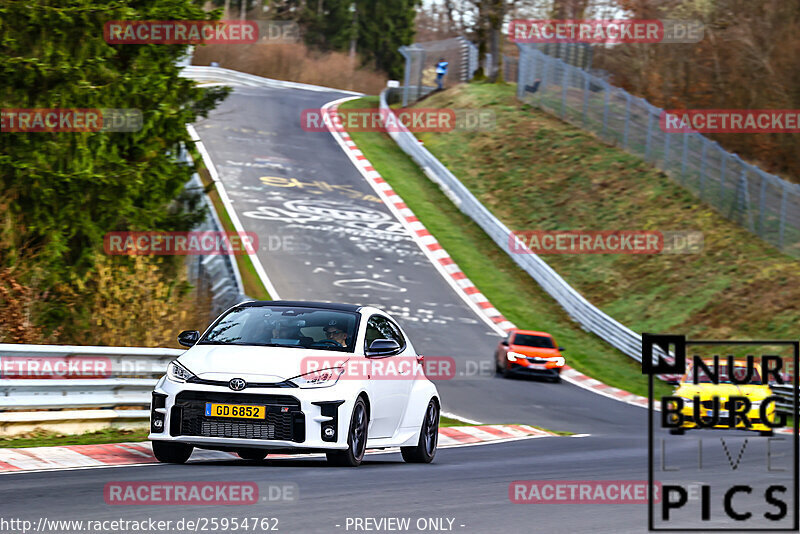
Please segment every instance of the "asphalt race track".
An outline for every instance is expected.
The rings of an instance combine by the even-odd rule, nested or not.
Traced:
[[[410,517],[413,533],[420,518],[447,518],[444,529],[423,531],[478,533],[511,532],[644,532],[648,529],[646,504],[512,504],[508,485],[516,480],[647,480],[647,410],[615,401],[571,385],[499,378],[490,372],[438,382],[444,410],[486,423],[523,423],[590,436],[544,438],[439,450],[433,465],[406,465],[397,453],[372,454],[356,469],[328,467],[322,459],[283,459],[260,462],[211,462],[0,475],[0,505],[4,517],[78,519],[165,519],[256,516],[277,518],[280,533],[366,531],[347,527],[348,518]],[[463,365],[490,362],[499,337],[444,280],[366,182],[328,132],[304,132],[300,125],[301,110],[317,108],[344,95],[291,89],[240,87],[206,120],[195,125],[246,230],[259,234],[259,259],[283,299],[336,301],[378,305],[398,318],[421,354],[454,357]],[[667,457],[655,477],[662,481],[706,481],[691,468],[698,462],[697,438],[704,438],[703,472],[712,480],[711,520],[704,527],[727,527],[720,492],[745,478],[755,487],[769,483],[776,474],[767,470],[767,439],[753,434],[699,431],[681,438],[657,432],[656,445],[667,439]],[[243,506],[110,506],[104,502],[103,489],[108,482],[131,481],[249,481],[297,484],[298,500]],[[759,515],[774,509],[756,489],[752,496],[736,496],[737,506]],[[787,441],[772,443],[772,466],[783,466],[791,456]],[[699,526],[698,500],[693,498],[682,517],[684,526]],[[745,436],[750,438],[745,452],[740,452]],[[792,504],[789,478],[786,500]],[[738,453],[741,463],[731,467]]]
[[[644,410],[586,392],[572,385],[495,378],[491,361],[500,336],[473,311],[444,280],[346,156],[329,132],[309,132],[301,129],[301,111],[316,108],[345,95],[285,89],[240,88],[196,128],[209,153],[245,230],[258,234],[260,241],[259,258],[282,299],[333,301],[376,305],[390,311],[408,332],[417,350],[424,355],[454,357],[465,373],[483,366],[484,372],[436,382],[442,393],[444,410],[483,422],[514,422],[536,424],[546,428],[581,433],[614,433],[623,428],[640,428],[645,424]]]

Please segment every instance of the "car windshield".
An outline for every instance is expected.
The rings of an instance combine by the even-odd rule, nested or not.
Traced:
[[[735,378],[740,382],[744,381],[747,376],[747,366],[734,365],[733,370]],[[718,383],[732,383],[728,373],[728,365],[719,365],[719,369],[718,373],[719,379]],[[698,378],[697,383],[713,383],[712,379],[706,373],[702,367],[698,367]],[[751,379],[747,381],[747,384],[759,385],[762,383],[760,374],[757,368],[753,367]],[[693,382],[693,371],[690,367],[684,381],[689,382]],[[712,374],[714,373],[713,363],[709,363],[708,366]]]
[[[294,347],[352,352],[359,315],[355,313],[324,309],[281,306],[240,306],[231,310],[217,321],[197,344],[210,344]]]
[[[544,336],[540,336],[527,334],[515,334],[513,341],[513,345],[525,346],[539,348],[555,348],[552,338]]]

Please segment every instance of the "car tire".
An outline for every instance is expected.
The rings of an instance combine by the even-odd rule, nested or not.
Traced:
[[[260,461],[265,459],[268,455],[268,451],[263,449],[242,449],[237,451],[238,456],[244,460],[255,461]]]
[[[155,458],[160,462],[165,463],[182,464],[186,462],[192,454],[193,446],[181,443],[160,441],[152,441],[152,447]]]
[[[413,447],[401,447],[401,453],[404,460],[409,463],[430,463],[435,456],[437,448],[438,442],[439,409],[435,401],[431,400],[427,408],[421,427],[420,434],[417,446]]]
[[[503,372],[503,370],[498,358],[498,354],[496,352],[494,357],[495,363],[495,370],[497,374],[499,374]]]
[[[769,431],[759,431],[759,435],[761,436],[768,437],[772,437],[774,434],[775,433],[771,430],[767,430]],[[736,369],[736,367],[735,366],[734,369],[734,373]]]
[[[351,467],[356,467],[361,464],[366,448],[368,429],[368,414],[364,400],[360,396],[355,402],[347,437],[348,448],[344,451],[336,451],[325,453],[329,463],[336,466]]]
[[[506,363],[502,370],[502,376],[505,378],[511,378],[513,374],[509,367],[508,363]]]
[[[673,428],[669,430],[669,433],[672,435],[684,435],[685,433],[685,428]]]
[[[551,377],[551,381],[554,383],[561,383],[561,378],[560,374],[559,374],[552,378]]]

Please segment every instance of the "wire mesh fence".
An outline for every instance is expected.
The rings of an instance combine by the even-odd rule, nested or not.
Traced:
[[[478,66],[477,55],[477,48],[462,36],[450,39],[418,43],[401,47],[399,50],[406,60],[405,67],[402,100],[404,106],[422,98],[436,89],[436,65],[441,58],[448,62],[448,71],[443,80],[445,85],[454,83],[465,82],[471,79]]]
[[[722,215],[736,222],[788,254],[800,258],[800,186],[763,171],[722,148],[719,144],[696,132],[668,132],[660,126],[663,110],[585,71],[527,45],[520,45],[517,97],[565,120],[593,132],[605,140],[641,157],[657,166],[683,186],[717,209]]]

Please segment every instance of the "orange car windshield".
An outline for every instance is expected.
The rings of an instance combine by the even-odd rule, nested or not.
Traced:
[[[532,347],[537,348],[555,348],[552,338],[547,337],[527,334],[516,334],[512,343],[515,345]]]

